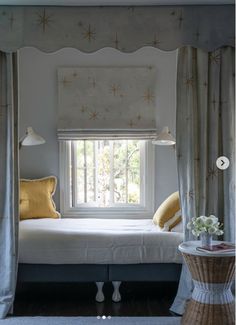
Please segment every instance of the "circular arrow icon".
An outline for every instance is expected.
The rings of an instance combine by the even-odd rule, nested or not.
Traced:
[[[220,170],[224,170],[228,168],[230,164],[230,162],[228,158],[224,156],[220,156],[222,157],[218,157],[216,161],[216,165]]]

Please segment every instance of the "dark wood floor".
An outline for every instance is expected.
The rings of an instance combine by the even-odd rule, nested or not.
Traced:
[[[112,316],[171,316],[169,312],[169,308],[175,296],[177,289],[177,283],[166,283],[138,282],[134,283],[122,283],[120,290],[122,295],[122,301],[118,303],[111,302],[112,286],[109,282],[104,285],[104,291],[106,299],[103,303],[96,303],[94,298],[96,293],[96,289],[95,284],[91,283],[65,284],[61,283],[39,284],[18,284],[16,294],[14,309],[14,316],[103,316],[101,315]]]

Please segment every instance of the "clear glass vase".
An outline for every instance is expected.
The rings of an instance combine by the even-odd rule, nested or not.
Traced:
[[[200,236],[201,242],[201,246],[204,247],[202,246],[211,247],[212,245],[212,235],[211,235],[207,232],[203,232],[203,234],[202,232]]]

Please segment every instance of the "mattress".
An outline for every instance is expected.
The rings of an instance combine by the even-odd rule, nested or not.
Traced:
[[[160,232],[150,219],[83,219],[52,219],[46,218],[44,219],[25,220],[20,222],[19,229],[19,263],[42,264],[126,264],[149,263],[182,263],[181,255],[178,250],[178,245],[183,241],[183,237],[182,233],[174,232]]]

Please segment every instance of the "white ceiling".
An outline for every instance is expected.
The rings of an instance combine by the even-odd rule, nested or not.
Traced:
[[[203,5],[226,4],[234,4],[234,0],[0,0],[0,5],[35,5],[68,6],[117,6],[121,5],[125,6],[146,5]]]

